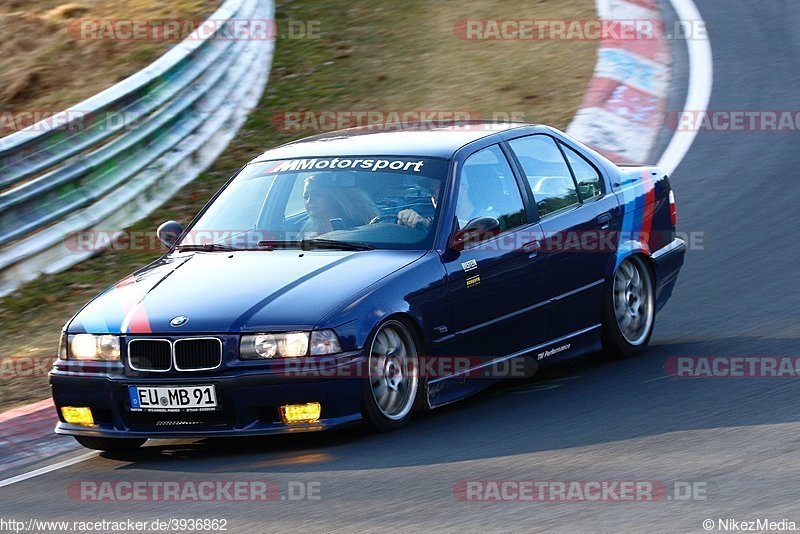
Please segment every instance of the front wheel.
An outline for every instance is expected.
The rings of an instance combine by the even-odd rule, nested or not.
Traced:
[[[391,430],[404,426],[411,418],[420,390],[417,341],[411,329],[398,319],[392,319],[381,324],[368,344],[368,376],[364,381],[362,391],[362,414],[366,422],[374,429],[382,432]]]
[[[82,446],[91,449],[109,452],[125,452],[135,450],[142,446],[148,440],[140,438],[109,438],[80,436],[73,436]]]
[[[646,349],[653,331],[655,316],[654,284],[650,268],[645,262],[642,256],[634,255],[623,260],[614,274],[611,284],[605,292],[603,332],[603,345],[605,356],[614,359],[620,359],[637,355]]]

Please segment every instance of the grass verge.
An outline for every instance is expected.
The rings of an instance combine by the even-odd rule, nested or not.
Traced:
[[[221,4],[221,0],[171,0],[167,2],[152,0],[78,0],[74,1],[52,0],[0,0],[0,112],[6,114],[0,136],[9,134],[12,126],[19,125],[10,114],[18,112],[35,112],[48,115],[76,104],[142,69],[177,42],[173,41],[93,39],[82,38],[77,26],[81,20],[101,21],[172,20],[192,21],[206,19]],[[93,35],[109,35],[98,32]]]

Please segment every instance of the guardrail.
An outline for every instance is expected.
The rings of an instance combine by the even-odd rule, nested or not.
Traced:
[[[146,216],[209,166],[227,146],[260,98],[268,79],[274,45],[274,34],[265,39],[236,35],[240,20],[273,21],[274,0],[227,0],[208,20],[214,28],[201,38],[199,33],[193,34],[143,70],[47,121],[0,139],[0,296],[8,294],[24,282],[43,274],[62,271],[94,253],[67,249],[64,239],[80,231],[121,229]]]

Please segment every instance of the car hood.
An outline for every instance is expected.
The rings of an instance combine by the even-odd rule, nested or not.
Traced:
[[[335,308],[345,303],[366,287],[422,257],[423,251],[365,251],[361,252],[280,250],[276,251],[250,251],[179,254],[166,256],[117,283],[88,303],[71,321],[68,328],[69,333],[124,333],[139,334],[156,333],[167,334],[309,329]],[[171,320],[181,316],[186,318],[184,325],[171,326]]]

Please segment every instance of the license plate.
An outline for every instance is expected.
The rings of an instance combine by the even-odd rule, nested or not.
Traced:
[[[168,386],[160,387],[128,386],[131,411],[182,412],[212,411],[218,408],[217,399],[214,385],[200,385],[198,386]]]

